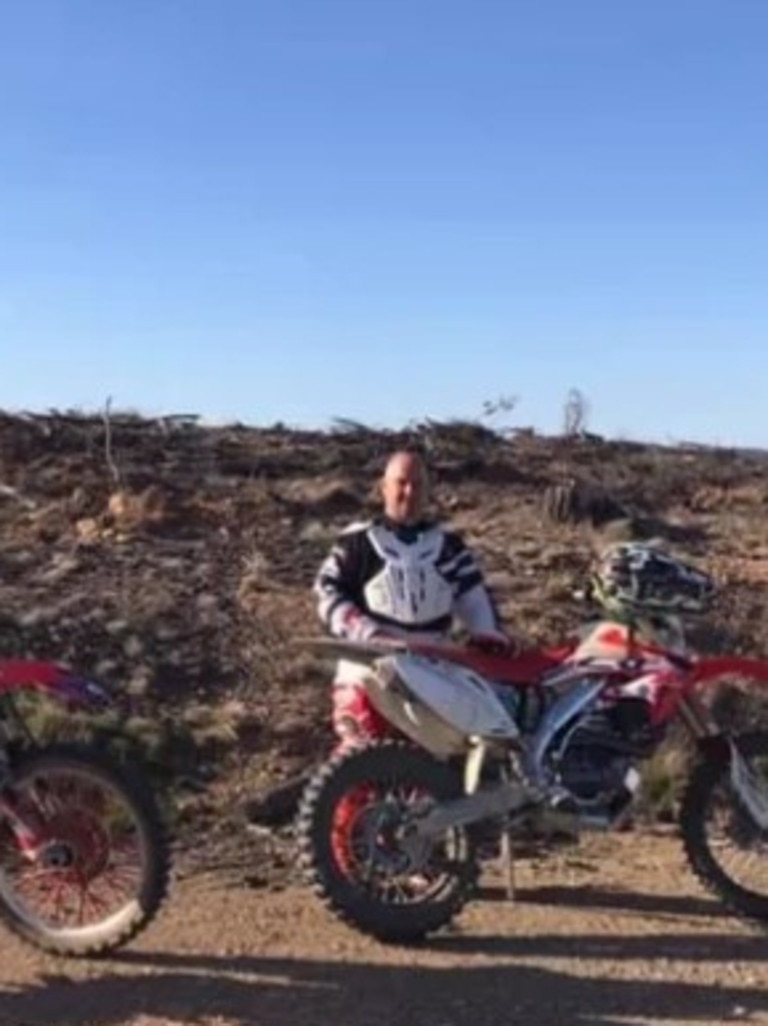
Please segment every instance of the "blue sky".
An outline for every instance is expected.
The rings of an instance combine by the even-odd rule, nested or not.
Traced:
[[[29,0],[4,6],[0,41],[0,407],[14,409],[120,406],[151,412],[193,412],[219,420],[323,426],[338,415],[384,426],[421,418],[479,417],[485,401],[515,394],[519,406],[501,422],[559,431],[564,397],[575,386],[590,399],[592,429],[631,437],[763,445],[768,440],[768,6],[763,0],[329,0]]]

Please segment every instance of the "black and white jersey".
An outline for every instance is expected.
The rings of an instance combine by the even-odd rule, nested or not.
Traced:
[[[332,635],[362,642],[378,630],[396,634],[442,636],[448,632],[456,619],[473,633],[494,633],[500,630],[496,611],[476,560],[459,535],[436,524],[425,523],[404,528],[382,517],[373,521],[353,524],[340,535],[320,569],[314,585],[320,619]]]

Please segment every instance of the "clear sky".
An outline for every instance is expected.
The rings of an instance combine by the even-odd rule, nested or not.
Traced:
[[[592,429],[637,438],[768,445],[768,2],[764,0],[64,0],[25,0],[0,6],[0,408],[97,408],[106,401],[147,412],[191,412],[215,419],[325,426],[335,416],[386,426],[424,417],[479,417],[484,401],[515,394],[520,403],[503,422],[559,431],[564,396],[576,386],[590,399]]]

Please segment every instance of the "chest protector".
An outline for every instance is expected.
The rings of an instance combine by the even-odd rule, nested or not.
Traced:
[[[451,615],[454,601],[451,586],[439,572],[436,565],[443,545],[443,534],[439,528],[429,529],[411,543],[404,542],[381,525],[376,525],[368,531],[369,541],[383,562],[383,567],[365,584],[364,593],[367,606],[373,616],[377,614],[404,625],[415,626],[432,622]]]

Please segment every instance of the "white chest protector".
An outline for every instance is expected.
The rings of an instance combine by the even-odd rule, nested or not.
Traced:
[[[412,626],[429,623],[451,614],[454,602],[452,588],[435,567],[443,545],[443,534],[439,528],[430,528],[411,543],[406,543],[379,524],[369,529],[368,539],[385,564],[380,571],[366,583],[364,590],[365,599],[370,611],[402,624]]]

